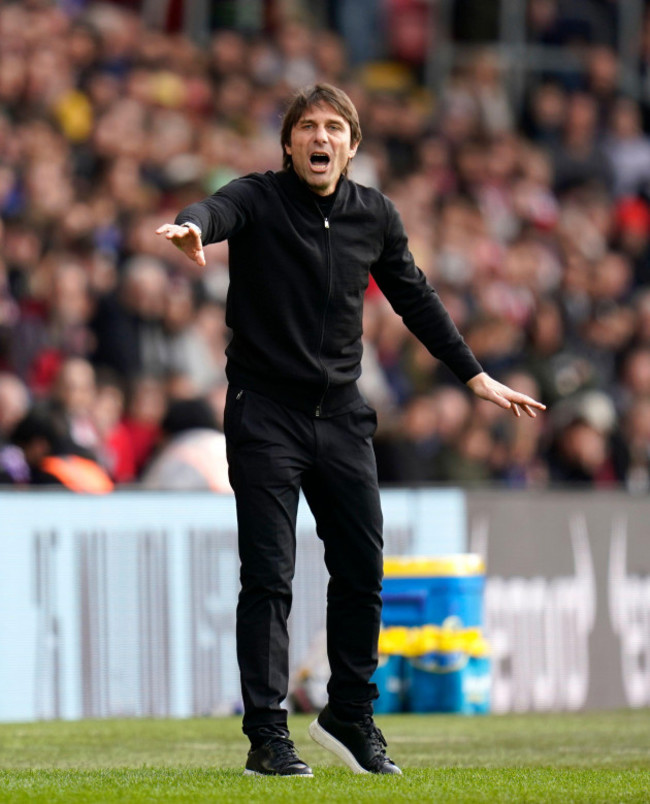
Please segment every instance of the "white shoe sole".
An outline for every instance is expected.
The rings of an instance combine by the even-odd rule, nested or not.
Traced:
[[[362,767],[348,748],[325,730],[316,719],[310,725],[308,729],[310,737],[322,747],[331,752],[341,760],[356,774],[369,774],[370,772]]]
[[[266,774],[257,772],[253,770],[248,769],[244,769],[243,774],[245,776],[253,776],[267,778],[314,778],[313,773],[309,774],[289,774],[285,775],[281,774]]]

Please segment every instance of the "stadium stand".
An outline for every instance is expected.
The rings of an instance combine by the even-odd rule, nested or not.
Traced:
[[[650,489],[650,144],[644,88],[650,59],[650,15],[645,14],[633,56],[618,47],[630,18],[611,18],[615,3],[531,1],[519,41],[508,18],[467,21],[469,1],[455,3],[454,36],[465,45],[451,56],[442,21],[430,20],[425,2],[391,0],[383,17],[374,3],[329,2],[309,17],[299,2],[242,4],[258,14],[240,18],[234,3],[220,3],[218,15],[199,2],[190,16],[182,3],[97,3],[27,0],[2,4],[0,14],[0,380],[22,415],[25,400],[67,423],[70,451],[95,459],[117,483],[137,483],[158,446],[165,411],[180,400],[203,399],[219,410],[223,399],[227,244],[210,246],[203,274],[154,235],[156,228],[187,203],[216,190],[233,177],[280,167],[279,124],[283,107],[295,87],[321,79],[342,85],[360,109],[364,139],[351,178],[378,187],[395,202],[406,224],[413,252],[486,370],[547,403],[549,414],[521,424],[494,406],[472,400],[405,330],[372,282],[366,296],[363,391],[380,413],[376,446],[383,483],[504,484],[513,487],[545,487],[556,483]],[[0,466],[6,483],[30,480],[11,437],[18,420],[0,413]],[[483,40],[493,27],[503,43],[530,48],[530,60],[518,70]],[[377,26],[375,38],[353,35],[360,7],[368,7],[366,32]],[[545,58],[563,47],[564,60]]]

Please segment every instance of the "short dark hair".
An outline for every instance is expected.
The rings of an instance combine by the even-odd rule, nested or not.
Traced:
[[[281,128],[281,143],[283,151],[283,167],[286,171],[292,167],[292,160],[291,155],[287,153],[286,148],[291,142],[291,131],[308,108],[324,103],[333,107],[338,114],[345,119],[350,127],[352,146],[358,145],[362,137],[358,113],[352,101],[344,91],[327,83],[319,83],[301,90],[297,92],[291,101],[284,115]],[[342,173],[347,173],[347,167]]]

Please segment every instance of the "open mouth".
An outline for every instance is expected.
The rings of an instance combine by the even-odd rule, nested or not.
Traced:
[[[317,170],[325,170],[328,166],[330,162],[330,158],[329,154],[316,152],[310,155],[310,163],[313,168]]]

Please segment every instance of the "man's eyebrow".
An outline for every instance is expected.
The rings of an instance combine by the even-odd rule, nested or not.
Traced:
[[[345,123],[344,118],[338,116],[329,118],[324,121],[326,125],[333,123],[339,124],[340,125]],[[298,124],[311,123],[316,123],[314,117],[304,116],[299,119]]]

